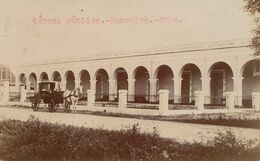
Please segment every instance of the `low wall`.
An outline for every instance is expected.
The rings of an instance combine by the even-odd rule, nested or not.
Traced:
[[[159,115],[159,110],[144,109],[128,108],[121,109],[117,107],[100,107],[94,106],[90,107],[86,106],[79,106],[78,105],[77,110],[84,110],[96,112],[95,111],[101,112],[118,113],[124,114],[141,115]]]
[[[155,116],[160,115],[159,110],[147,109],[127,108],[119,108],[115,106],[116,107],[102,107],[94,106],[90,107],[86,106],[78,105],[77,108],[78,111],[83,111],[83,110],[95,112],[101,112],[116,113],[134,115],[148,115]],[[195,110],[197,109],[191,110],[168,110],[166,116],[174,115],[193,114],[212,113],[229,113],[240,112],[251,111],[255,111],[255,109],[244,108],[242,109],[213,109]],[[19,106],[31,107],[31,103],[29,102],[9,102],[4,104],[4,105]]]

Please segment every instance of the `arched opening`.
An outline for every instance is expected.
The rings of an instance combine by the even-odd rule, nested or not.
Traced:
[[[135,99],[134,97],[135,102],[139,102],[143,103],[145,102],[149,102],[150,87],[149,82],[149,75],[148,70],[144,67],[141,66],[141,67],[136,68],[134,76],[135,76]]]
[[[114,73],[114,78],[116,81],[116,91],[121,90],[128,90],[128,80],[127,82],[128,76],[126,70],[123,68],[117,68]]]
[[[157,80],[156,87],[156,92],[157,94],[159,90],[164,89],[168,90],[169,92],[169,98],[170,102],[173,101],[174,93],[174,88],[173,79],[174,75],[170,67],[166,65],[163,65],[159,67],[158,68],[156,71],[156,76]]]
[[[19,89],[20,91],[20,87],[21,86],[17,87],[15,83],[15,78],[16,80],[15,76],[11,70],[11,68],[10,67],[6,65],[0,64],[0,102],[1,102],[2,97],[4,93],[3,87],[4,89],[4,85],[3,83],[7,81],[9,82],[9,100],[12,101],[16,101],[20,100],[20,96]],[[25,84],[27,82],[24,80],[23,80]],[[20,82],[22,81],[17,80]],[[25,76],[23,77],[25,78]],[[17,90],[18,89],[18,92]]]
[[[49,81],[49,78],[46,72],[42,72],[40,76],[40,81],[42,82]]]
[[[260,60],[252,60],[248,62],[247,62],[244,69],[242,73],[243,78],[242,85],[242,104],[243,108],[252,108],[252,93],[256,92],[260,92]]]
[[[11,70],[8,66],[0,64],[0,83],[4,81],[9,81],[10,85],[10,86],[14,86],[15,84],[15,77]]]
[[[99,101],[108,101],[109,99],[109,80],[108,82],[109,78],[107,72],[103,69],[99,69],[96,73],[96,100]]]
[[[21,73],[19,76],[19,82],[20,86],[19,89],[21,89],[21,87],[25,87],[23,88],[27,89],[26,84],[26,77],[24,73]]]
[[[195,104],[195,100],[194,93],[196,91],[200,91],[202,90],[201,73],[199,68],[194,64],[186,64],[181,70],[181,76],[182,80],[181,85],[181,103],[184,104]]]
[[[114,72],[113,79],[114,77],[115,83],[115,88],[114,92],[115,90],[114,96],[111,96],[111,98],[114,98],[112,99],[117,101],[119,96],[118,91],[121,90],[128,90],[128,75],[125,69],[120,67],[121,68],[117,68]],[[111,83],[113,83],[112,81]]]
[[[35,73],[31,73],[29,76],[29,79],[30,85],[29,89],[35,91],[37,88],[37,78]]]
[[[66,83],[66,89],[70,90],[68,91],[73,91],[75,88],[75,77],[73,72],[72,71],[68,71],[65,73]]]
[[[88,71],[87,70],[83,70],[79,73],[80,81],[80,85],[82,89],[82,93],[85,94],[87,94],[87,90],[90,89],[90,76]]]
[[[53,71],[52,77],[52,81],[58,81],[56,82],[61,81],[61,76],[59,72],[55,71],[54,73]]]
[[[226,63],[222,62],[218,62],[214,64],[213,64],[210,69],[210,98],[207,102],[211,103],[209,104],[220,105],[225,105],[225,92],[229,91],[233,91],[233,81],[232,76],[233,78],[233,73],[231,67]]]

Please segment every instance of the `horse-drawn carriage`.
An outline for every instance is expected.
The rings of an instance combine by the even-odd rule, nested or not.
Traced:
[[[74,96],[74,92],[65,93],[56,87],[58,85],[54,82],[41,82],[43,83],[39,83],[39,90],[34,95],[31,99],[32,105],[32,109],[35,111],[39,110],[40,104],[46,104],[50,112],[55,112],[60,106],[60,104],[64,104],[64,112],[69,112],[71,104],[72,104],[72,97]]]

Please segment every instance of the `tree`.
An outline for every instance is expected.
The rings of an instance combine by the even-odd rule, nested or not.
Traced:
[[[245,0],[246,4],[245,8],[246,10],[246,11],[250,12],[253,17],[254,15],[255,22],[255,26],[253,27],[254,37],[252,39],[251,44],[253,48],[255,51],[255,56],[259,56],[260,54],[260,0]]]

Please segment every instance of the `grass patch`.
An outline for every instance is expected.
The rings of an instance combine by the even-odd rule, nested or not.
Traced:
[[[260,120],[248,120],[232,119],[220,118],[214,119],[208,118],[210,119],[206,119],[200,118],[202,119],[169,119],[165,119],[168,120],[177,122],[190,123],[200,124],[215,125],[225,126],[234,127],[251,128],[256,129],[260,129]]]
[[[229,115],[224,113],[212,114],[198,114],[194,115],[190,114],[179,115],[171,116],[159,116],[139,115],[122,114],[118,113],[100,112],[84,111],[80,111],[79,113],[83,114],[87,114],[101,116],[119,117],[128,118],[132,118],[149,120],[170,121],[175,122],[190,123],[199,124],[216,125],[234,127],[251,128],[256,129],[260,129],[260,121],[259,117],[255,118],[251,119],[253,118],[242,116],[246,114],[237,114]]]
[[[117,117],[128,118],[132,118],[149,120],[170,121],[174,122],[191,123],[197,124],[216,125],[234,127],[260,129],[260,113],[256,111],[253,111],[241,113],[226,113],[196,114],[188,114],[169,116],[164,116],[156,115],[158,116],[146,115],[122,114],[120,113],[112,113],[104,111],[103,112],[99,111],[80,110],[76,113],[80,114],[84,114],[100,116]],[[59,108],[57,112],[62,113],[63,113],[63,109]],[[46,112],[46,109],[41,109],[37,112]],[[25,108],[26,107],[22,107],[18,106],[21,108]],[[10,107],[15,107],[16,109],[16,106],[12,106]]]
[[[111,131],[100,129],[96,129],[70,126],[61,124],[54,124],[46,122],[40,122],[36,117],[30,117],[27,121],[7,120],[0,122],[0,159],[7,161],[65,161],[98,160],[116,160],[120,161],[137,160],[160,161],[158,160],[187,161],[252,161],[260,159],[260,146],[252,147],[254,141],[236,137],[231,131],[219,132],[215,138],[207,142],[183,143],[179,143],[171,139],[160,138],[156,132],[152,133],[141,133],[137,125],[135,125],[129,130]]]

